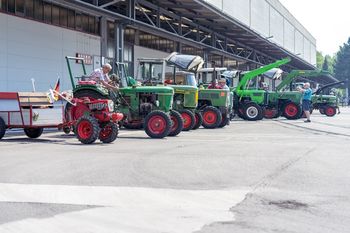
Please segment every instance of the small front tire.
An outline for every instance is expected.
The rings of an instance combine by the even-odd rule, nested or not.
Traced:
[[[25,128],[24,131],[27,136],[28,137],[33,139],[38,138],[41,136],[43,132],[43,128]]]

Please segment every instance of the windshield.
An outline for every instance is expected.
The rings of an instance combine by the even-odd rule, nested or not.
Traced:
[[[212,71],[209,71],[205,72],[199,72],[198,75],[198,79],[199,83],[208,84],[212,82],[215,78],[215,73]],[[216,71],[217,76],[216,77],[217,80],[219,80],[221,76],[221,74],[225,71]]]
[[[164,73],[163,67],[163,63],[159,62],[160,63],[142,62],[141,61],[138,70],[138,75],[137,79],[144,83],[163,83],[163,75],[164,77],[163,71]]]

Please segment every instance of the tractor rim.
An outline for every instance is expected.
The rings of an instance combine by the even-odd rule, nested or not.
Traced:
[[[217,120],[217,116],[215,112],[211,111],[208,111],[204,113],[203,116],[203,120],[208,124],[215,124]]]
[[[111,135],[113,131],[111,126],[109,124],[104,127],[103,128],[100,133],[100,139],[104,140],[105,139],[109,138]]]
[[[192,122],[191,121],[191,117],[190,115],[186,113],[182,113],[181,115],[183,119],[184,123],[184,128],[186,128],[190,127]]]
[[[265,109],[265,110],[264,114],[265,118],[273,118],[275,113],[273,109]]]
[[[90,138],[93,132],[93,128],[92,124],[88,121],[84,120],[85,121],[81,121],[78,126],[77,130],[79,135],[82,139],[86,139]]]
[[[148,127],[150,131],[154,134],[160,134],[164,132],[166,128],[166,121],[163,117],[159,116],[155,116],[151,117],[148,123]]]
[[[296,115],[298,111],[297,106],[293,104],[288,104],[285,108],[285,114],[290,117],[292,117],[296,116]]]
[[[257,108],[253,106],[249,107],[248,107],[246,111],[248,117],[251,118],[256,118],[258,116],[259,112]]]
[[[334,113],[334,109],[332,107],[328,107],[326,110],[327,115],[333,115]]]
[[[177,118],[173,116],[171,116],[172,123],[171,132],[175,131],[178,127],[179,124]]]

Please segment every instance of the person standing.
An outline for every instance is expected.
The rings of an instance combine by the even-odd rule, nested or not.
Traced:
[[[303,121],[306,123],[310,123],[311,122],[310,115],[311,102],[312,96],[312,89],[310,87],[310,82],[309,84],[308,82],[303,85],[303,88],[299,88],[299,91],[303,93],[302,106],[304,112],[306,116],[307,120]]]

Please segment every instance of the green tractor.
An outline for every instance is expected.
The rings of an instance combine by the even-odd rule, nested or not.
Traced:
[[[340,112],[339,105],[337,96],[333,94],[332,96],[330,93],[330,89],[331,91],[332,87],[341,86],[339,85],[347,86],[348,81],[341,81],[337,82],[331,83],[322,87],[318,89],[313,93],[312,100],[312,105],[313,109],[317,109],[320,113],[325,115],[329,117],[332,117],[336,115],[338,109],[338,115]]]
[[[281,66],[291,61],[289,57],[270,64],[251,71],[239,73],[236,75],[240,76],[239,80],[237,87],[233,89],[235,94],[234,103],[234,109],[238,116],[245,120],[252,121],[262,120],[266,113],[270,109],[278,109],[279,102],[277,98],[273,98],[273,92],[270,91],[263,87],[257,89],[257,81],[259,77],[263,75],[270,70]],[[274,76],[278,75],[277,72]],[[250,85],[253,83],[255,85]]]
[[[303,115],[302,108],[301,104],[303,95],[300,91],[294,91],[298,86],[302,86],[304,83],[293,83],[294,80],[299,77],[307,78],[308,77],[313,77],[318,78],[324,76],[330,76],[331,74],[327,72],[318,70],[292,70],[283,80],[276,88],[275,94],[271,97],[279,100],[279,106],[278,110],[280,114],[290,120],[298,119]]]
[[[231,117],[233,104],[233,92],[229,90],[222,89],[210,88],[210,86],[215,87],[218,79],[220,78],[223,72],[227,70],[226,68],[216,68],[214,63],[212,68],[203,68],[197,71],[197,77],[200,88],[199,89],[198,108],[201,112],[203,117],[203,121],[202,126],[207,129],[222,128],[230,124]]]
[[[199,128],[202,121],[202,117],[199,111],[196,110],[198,105],[198,87],[191,77],[194,77],[194,73],[201,67],[204,62],[202,58],[198,56],[178,54],[176,53],[172,53],[166,58],[152,59],[154,58],[144,58],[138,59],[138,71],[136,77],[138,81],[142,82],[143,85],[150,86],[161,86],[165,85],[174,89],[174,94],[172,116],[174,124],[183,124],[183,131],[187,131]],[[183,123],[181,121],[178,116],[181,116]]]
[[[170,115],[172,107],[174,92],[172,88],[168,87],[141,87],[134,84],[130,78],[121,75],[120,83],[120,87],[118,92],[109,91],[100,85],[93,81],[89,81],[86,75],[84,60],[76,57],[66,57],[67,64],[73,90],[74,97],[81,98],[86,97],[92,99],[113,99],[115,110],[124,114],[124,124],[132,125],[139,127],[143,124],[146,134],[152,138],[163,138],[169,135],[173,126]],[[72,62],[81,64],[79,76],[74,76],[72,68],[73,66]],[[80,75],[82,71],[84,75]]]

